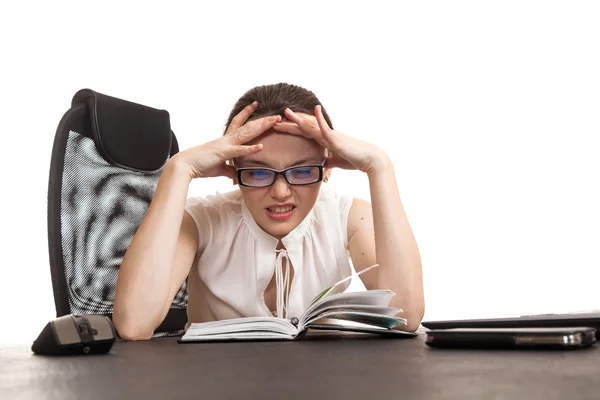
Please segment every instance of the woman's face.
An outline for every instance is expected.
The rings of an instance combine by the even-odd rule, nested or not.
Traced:
[[[283,238],[303,221],[315,204],[322,182],[308,185],[289,185],[284,176],[279,175],[272,186],[261,188],[253,188],[240,185],[240,190],[244,200],[255,221],[265,232],[278,239]],[[263,143],[263,149],[256,153],[235,159],[235,166],[239,168],[244,167],[266,167],[281,170],[294,166],[312,164],[321,164],[326,155],[326,150],[314,140],[300,136],[269,130],[246,144]],[[272,205],[289,203],[294,206],[290,217],[286,219],[278,219],[267,209]],[[328,177],[331,169],[324,169],[324,177]]]

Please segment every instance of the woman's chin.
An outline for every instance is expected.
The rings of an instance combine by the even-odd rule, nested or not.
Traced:
[[[295,217],[290,219],[285,221],[275,221],[268,219],[264,222],[265,224],[263,229],[272,236],[280,239],[288,235],[292,230],[298,226],[298,224]]]
[[[269,223],[267,231],[270,235],[279,239],[280,239],[284,237],[291,232],[293,228],[289,228],[288,226],[281,226],[281,224],[278,224],[278,226],[273,226],[274,224],[273,223]],[[289,224],[284,224],[287,225]]]

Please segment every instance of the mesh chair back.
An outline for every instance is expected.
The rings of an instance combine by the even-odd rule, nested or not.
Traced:
[[[103,314],[112,318],[113,305],[117,276],[123,257],[151,202],[161,171],[168,159],[178,152],[177,139],[171,130],[168,112],[152,108],[104,95],[85,88],[74,95],[71,108],[65,113],[58,126],[53,146],[49,180],[48,203],[48,231],[51,274],[57,317],[69,314]],[[166,318],[154,333],[154,337],[181,335],[186,322],[187,286],[186,280],[175,297]]]

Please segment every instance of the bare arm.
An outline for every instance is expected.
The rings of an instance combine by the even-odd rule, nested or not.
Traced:
[[[190,271],[198,246],[198,235],[194,222],[184,208],[190,181],[189,169],[185,163],[179,161],[177,155],[168,161],[162,172],[151,204],[123,259],[117,280],[113,314],[113,320],[116,328],[122,338],[129,340],[150,339],[155,330],[165,317],[176,293]]]
[[[368,289],[389,289],[396,293],[389,306],[404,309],[398,316],[408,319],[407,326],[400,326],[399,329],[413,332],[418,328],[424,314],[424,300],[421,261],[419,251],[399,195],[392,163],[389,161],[369,173],[369,177],[372,205],[361,199],[354,199],[348,219],[349,251],[357,272],[378,262],[381,266],[360,276]]]

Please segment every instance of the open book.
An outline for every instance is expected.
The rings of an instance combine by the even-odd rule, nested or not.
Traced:
[[[407,337],[414,337],[418,334],[392,329],[401,324],[406,324],[406,319],[394,316],[403,310],[388,307],[390,300],[395,294],[389,290],[372,290],[368,291],[331,294],[332,291],[342,283],[379,265],[376,264],[358,273],[345,278],[326,289],[314,298],[308,307],[298,319],[289,320],[284,318],[272,317],[249,317],[199,323],[191,323],[186,333],[177,341],[181,343],[206,341],[253,340],[296,340],[305,335],[308,329],[335,330],[374,333]],[[351,324],[323,323],[322,320],[334,320],[349,321]]]

